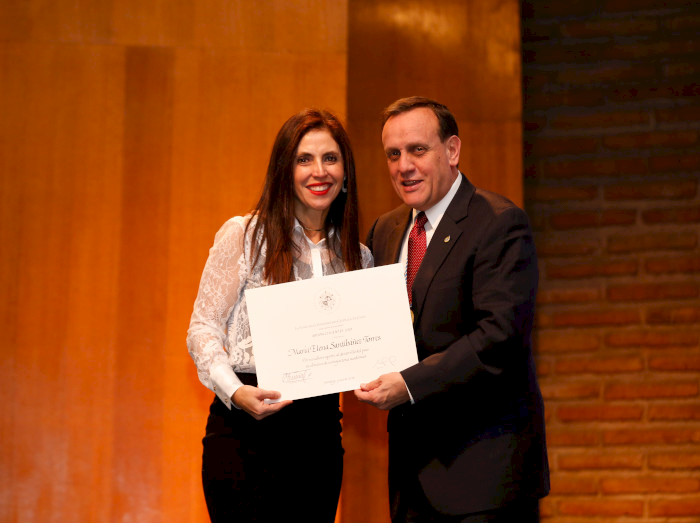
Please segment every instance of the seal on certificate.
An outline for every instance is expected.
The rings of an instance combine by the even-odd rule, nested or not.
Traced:
[[[329,312],[333,310],[339,301],[339,295],[334,289],[330,288],[325,288],[317,295],[317,305],[319,309]]]

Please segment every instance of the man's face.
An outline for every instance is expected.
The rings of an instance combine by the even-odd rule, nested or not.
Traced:
[[[392,183],[397,193],[404,203],[410,207],[423,211],[433,206],[447,194],[458,173],[457,167],[461,144],[460,139],[455,135],[442,142],[439,138],[437,117],[430,108],[419,107],[392,117],[385,123],[382,134],[382,140]]]

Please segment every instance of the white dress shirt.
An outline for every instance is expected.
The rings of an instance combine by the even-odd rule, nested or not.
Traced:
[[[424,227],[426,234],[426,248],[429,246],[431,239],[447,208],[456,194],[461,182],[461,173],[459,173],[446,195],[437,203],[424,211],[427,219]],[[405,267],[405,278],[408,266],[408,242],[410,232],[415,224],[416,217],[420,211],[413,209],[412,218],[412,222],[406,230],[402,244],[399,260]],[[406,387],[411,403],[416,404],[407,385]]]

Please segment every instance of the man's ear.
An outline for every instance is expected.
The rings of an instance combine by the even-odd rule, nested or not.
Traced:
[[[450,166],[456,167],[458,166],[461,148],[461,141],[459,137],[454,135],[447,139],[446,143],[447,151],[449,159]]]

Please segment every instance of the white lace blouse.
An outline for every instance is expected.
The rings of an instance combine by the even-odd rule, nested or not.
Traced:
[[[231,218],[218,231],[203,272],[189,327],[187,338],[188,350],[196,366],[200,381],[217,395],[230,409],[231,403],[230,398],[242,384],[234,372],[255,373],[255,365],[244,290],[269,284],[263,280],[265,245],[261,249],[261,257],[253,267],[252,263],[252,232],[255,220],[246,234],[245,228],[252,214]],[[341,257],[326,246],[325,239],[316,244],[306,237],[301,226],[295,221],[293,239],[300,251],[293,261],[293,276],[296,281],[345,271]],[[363,268],[371,267],[373,263],[371,252],[361,244],[361,260]]]

